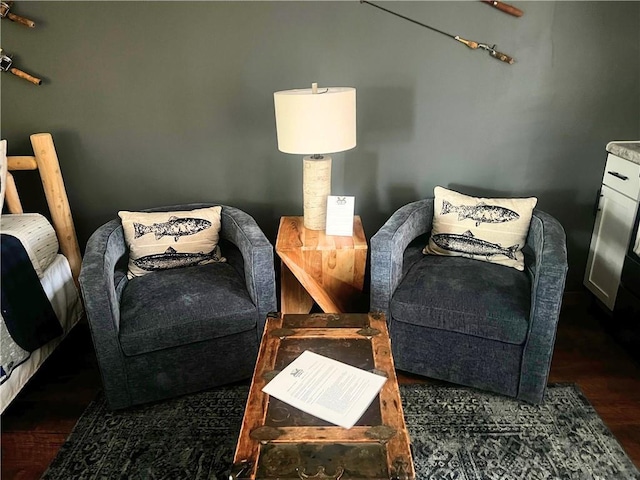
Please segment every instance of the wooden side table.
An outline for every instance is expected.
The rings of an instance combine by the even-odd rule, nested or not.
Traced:
[[[282,262],[281,273],[281,313],[309,313],[315,301],[325,313],[344,313],[353,311],[353,306],[359,299],[362,294],[366,264],[367,244],[360,216],[354,216],[354,231],[352,237],[340,236],[327,236],[324,231],[307,230],[304,226],[302,217],[285,216],[281,218],[275,248]]]

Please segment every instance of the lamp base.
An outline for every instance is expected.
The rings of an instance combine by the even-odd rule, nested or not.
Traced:
[[[327,155],[318,157],[306,156],[303,159],[303,202],[304,224],[305,228],[312,230],[325,230],[326,224],[327,198],[331,192],[331,170],[332,158]]]

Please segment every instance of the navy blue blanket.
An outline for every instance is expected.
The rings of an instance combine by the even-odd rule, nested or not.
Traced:
[[[2,316],[8,331],[16,344],[27,351],[32,352],[64,332],[42,286],[25,249],[19,239],[10,235],[0,234],[0,264],[1,276],[0,283]]]

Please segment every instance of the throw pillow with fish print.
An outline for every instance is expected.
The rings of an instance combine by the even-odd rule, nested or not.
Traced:
[[[478,260],[509,266],[520,271],[524,270],[524,256],[521,251],[525,244],[533,211],[537,203],[537,198],[482,198],[469,196],[438,186],[434,188],[434,211],[432,231],[429,242],[422,252],[426,254],[458,256],[464,256]]]
[[[221,206],[186,211],[162,212],[138,212],[122,211],[118,213],[123,225],[125,240],[130,250],[129,254],[128,275],[129,279],[155,271],[226,261],[221,255],[218,245],[221,222],[220,218]]]

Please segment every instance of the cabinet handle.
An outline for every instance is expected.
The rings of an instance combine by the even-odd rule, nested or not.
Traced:
[[[593,209],[593,213],[594,217],[597,216],[597,212],[600,211],[599,205],[600,203],[600,199],[603,195],[601,193],[601,189],[597,189],[599,190],[597,191],[595,201]]]
[[[628,180],[629,177],[626,176],[614,171],[607,171],[607,173],[611,175],[624,181]]]

